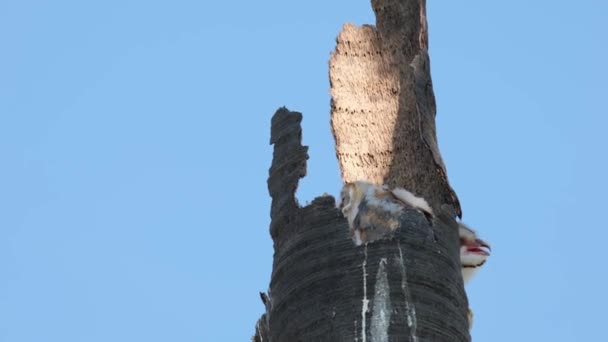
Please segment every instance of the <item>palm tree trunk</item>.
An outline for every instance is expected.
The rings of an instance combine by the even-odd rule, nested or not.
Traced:
[[[432,222],[416,211],[406,210],[401,217],[401,227],[394,239],[377,241],[356,247],[347,236],[348,226],[331,196],[319,196],[308,206],[300,207],[294,197],[298,182],[306,173],[307,147],[301,145],[301,114],[281,107],[272,118],[271,139],[274,151],[268,184],[272,201],[270,230],[275,250],[272,277],[268,293],[263,295],[267,310],[256,326],[254,341],[434,341],[469,341],[466,298],[460,274],[457,227],[454,218],[461,213],[458,200],[447,179],[447,173],[439,152],[435,132],[435,105],[428,58],[425,0],[371,0],[377,19],[376,27],[345,25],[337,40],[337,46],[329,61],[332,101],[332,125],[342,176],[345,181],[366,180],[376,183],[403,187],[426,199],[437,214]]]

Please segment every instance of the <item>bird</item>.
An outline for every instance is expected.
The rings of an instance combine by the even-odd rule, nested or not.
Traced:
[[[476,272],[486,263],[487,259],[490,255],[491,247],[487,242],[479,238],[476,232],[463,223],[458,221],[460,244],[460,253],[461,271],[464,283],[468,283]]]
[[[405,207],[420,211],[428,218],[433,218],[433,211],[424,198],[416,196],[406,189],[400,188],[390,189],[384,185],[378,185],[363,181],[357,181],[344,184],[340,194],[340,201],[338,207],[349,223],[349,235],[357,246],[362,244],[380,239],[395,231],[399,226],[399,217]]]
[[[460,252],[461,272],[464,284],[468,283],[476,272],[486,263],[487,259],[490,255],[491,248],[490,244],[478,237],[476,232],[463,223],[458,221],[460,244]],[[473,311],[468,307],[467,315],[469,323],[469,329],[471,329],[473,324]]]

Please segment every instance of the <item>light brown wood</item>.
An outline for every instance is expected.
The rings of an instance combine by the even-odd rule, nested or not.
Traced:
[[[373,4],[377,18],[377,27],[366,25],[359,27],[349,24],[345,24],[337,39],[337,47],[330,57],[331,111],[331,123],[342,177],[345,182],[363,180],[378,184],[403,187],[426,199],[435,210],[445,203],[453,206],[460,217],[461,213],[459,200],[447,181],[447,173],[438,148],[435,125],[435,102],[430,74],[430,63],[427,50],[427,27],[424,1],[374,0]]]

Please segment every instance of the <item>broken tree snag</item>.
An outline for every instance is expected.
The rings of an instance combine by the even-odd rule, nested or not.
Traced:
[[[435,106],[427,47],[425,0],[372,0],[378,27],[345,25],[337,40],[337,47],[330,60],[331,114],[332,131],[336,140],[336,150],[344,182],[364,181],[407,189],[427,200],[436,215],[429,221],[420,211],[406,208],[398,215],[399,228],[375,241],[357,247],[348,236],[348,224],[331,196],[318,197],[305,207],[299,207],[295,194],[299,181],[306,173],[307,147],[301,145],[301,114],[280,108],[272,118],[271,139],[274,149],[268,184],[272,201],[270,231],[274,244],[273,270],[268,295],[262,297],[267,310],[256,326],[254,341],[290,342],[295,341],[359,341],[466,342],[470,340],[467,318],[468,305],[462,282],[456,216],[462,214],[457,198],[450,186],[437,144],[435,128]]]
[[[435,210],[443,204],[454,206],[457,215],[461,216],[460,204],[456,195],[449,184],[446,171],[438,147],[435,129],[435,101],[431,83],[425,0],[373,0],[372,5],[376,15],[376,27],[365,25],[359,28],[346,23],[337,39],[337,46],[330,59],[331,109],[331,125],[336,144],[336,151],[344,182],[366,180],[376,184],[386,184],[392,187],[403,187],[426,199]]]
[[[452,212],[439,211],[432,225],[420,211],[405,208],[399,218],[400,228],[391,236],[357,248],[348,236],[348,224],[331,196],[317,197],[309,206],[299,207],[294,197],[298,181],[306,172],[305,163],[307,156],[301,142],[301,114],[282,108],[272,117],[272,138],[274,153],[268,184],[273,200],[272,220],[274,249],[273,269],[268,294],[261,294],[266,310],[256,325],[253,342],[344,341],[397,341],[468,342],[468,333],[465,310],[467,305],[460,276],[460,265],[458,261],[457,232]]]
[[[295,194],[300,179],[306,175],[306,162],[308,158],[308,146],[301,146],[302,130],[300,124],[303,114],[296,112],[291,112],[283,106],[273,116],[271,122],[271,134],[270,143],[274,145],[272,164],[269,171],[268,188],[272,199],[271,208],[271,220],[270,231],[271,235],[274,239],[280,232],[280,227],[288,227],[299,208]]]

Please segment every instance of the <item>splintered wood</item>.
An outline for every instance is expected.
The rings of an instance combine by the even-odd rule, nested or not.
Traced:
[[[430,74],[429,60],[426,48],[426,18],[423,10],[408,12],[409,20],[419,20],[418,31],[381,31],[397,21],[394,17],[379,18],[383,15],[377,10],[379,28],[367,25],[359,27],[346,23],[337,39],[337,47],[330,57],[331,111],[331,125],[336,144],[336,153],[344,182],[363,180],[378,184],[386,184],[392,187],[403,187],[420,196],[425,197],[432,207],[438,208],[443,204],[452,205],[459,216],[461,215],[459,202],[447,179],[447,175],[436,140],[435,123],[435,103]]]

